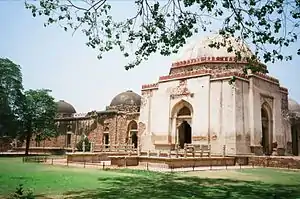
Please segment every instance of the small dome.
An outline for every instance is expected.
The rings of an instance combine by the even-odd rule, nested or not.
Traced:
[[[130,105],[140,106],[141,104],[141,96],[134,92],[130,90],[123,92],[114,97],[110,104],[110,106]]]
[[[300,115],[300,104],[298,103],[294,100],[293,99],[289,99],[288,101],[288,105],[289,111],[295,113],[299,113]]]
[[[236,57],[234,50],[238,50],[241,51],[241,56],[244,57],[251,57],[253,54],[247,45],[240,40],[237,39],[232,37],[226,39],[226,46],[220,46],[220,48],[219,49],[214,47],[213,48],[209,47],[209,45],[216,42],[219,43],[224,43],[224,39],[223,35],[215,34],[210,36],[205,37],[201,37],[199,40],[193,41],[184,48],[183,52],[179,54],[179,56],[175,61],[175,62],[193,59],[207,57]],[[232,52],[228,52],[227,50],[229,46],[232,46],[233,50]]]
[[[76,111],[74,107],[70,104],[64,101],[65,100],[61,100],[57,102],[58,113],[67,114],[71,114],[76,113]]]

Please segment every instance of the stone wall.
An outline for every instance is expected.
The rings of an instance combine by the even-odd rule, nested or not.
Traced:
[[[210,111],[207,115],[210,117],[209,122],[210,124],[209,129],[209,133],[211,137],[216,135],[216,139],[211,139],[210,142],[212,148],[212,154],[217,154],[221,155],[223,152],[223,146],[226,145],[226,154],[236,154],[236,141],[235,120],[234,116],[235,106],[234,93],[235,91],[232,85],[229,84],[229,79],[221,79],[219,80],[215,80],[210,82],[210,94],[209,103]]]
[[[245,69],[245,64],[238,63],[236,64],[232,64],[224,63],[226,64],[214,63],[211,63],[207,64],[203,64],[187,66],[183,67],[173,68],[170,70],[170,75],[174,74],[187,72],[193,70],[200,70],[211,69],[214,74],[225,72],[243,72],[244,67]]]
[[[124,166],[133,166],[149,164],[154,165],[158,165],[162,167],[169,168],[182,168],[208,166],[233,166],[235,163],[235,158],[233,157],[220,157],[204,158],[206,157],[198,158],[175,158],[153,157],[144,157],[132,156],[128,157],[120,156],[112,156],[110,157],[111,161],[111,165]]]
[[[5,152],[11,149],[12,149],[12,145],[11,144],[13,141],[13,139],[6,137],[8,138],[3,137],[1,138],[0,139],[0,152]]]
[[[235,102],[234,112],[235,111],[234,115],[236,144],[236,154],[249,154],[251,153],[250,148],[250,135],[249,114],[249,81],[237,80],[236,79],[234,91],[235,90],[234,96]]]
[[[46,148],[40,147],[30,147],[29,150],[29,154],[47,154],[60,155],[64,154],[69,151],[70,153],[71,151],[71,149],[65,149],[58,147],[44,147]],[[25,151],[25,147],[18,147],[20,148],[15,148],[12,150],[19,152],[23,152]]]
[[[127,154],[128,156],[128,152],[110,152],[94,153],[90,153],[86,152],[84,153],[74,153],[67,154],[67,161],[70,162],[87,162],[94,163],[104,161],[108,161],[111,159],[108,157],[113,156],[119,156],[121,155],[125,157]]]
[[[284,157],[260,157],[254,156],[256,157],[249,157],[248,161],[249,165],[259,166],[268,167],[287,168],[296,169],[300,169],[300,159]]]
[[[76,147],[76,143],[78,143],[82,137],[82,135],[86,135],[90,141],[95,143],[95,151],[101,151],[104,143],[104,133],[108,133],[109,137],[109,144],[113,145],[124,144],[128,141],[128,127],[129,123],[133,121],[138,122],[139,113],[113,112],[105,112],[100,114],[95,117],[80,119],[72,118],[60,120],[57,121],[58,127],[58,136],[51,138],[38,142],[35,141],[35,137],[32,138],[30,145],[30,147],[50,147],[71,148]],[[67,137],[69,133],[71,136],[71,141],[70,145],[67,145]]]

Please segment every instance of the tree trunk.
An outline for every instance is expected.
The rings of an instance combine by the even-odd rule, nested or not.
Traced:
[[[31,139],[32,135],[31,127],[30,125],[27,129],[26,141],[25,156],[29,156],[28,155],[30,144]]]

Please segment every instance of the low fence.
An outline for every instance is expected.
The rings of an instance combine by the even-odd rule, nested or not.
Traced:
[[[58,155],[62,155],[69,151],[72,151],[72,149],[70,148],[52,147],[30,147],[28,151],[30,155],[31,154],[49,154]],[[13,148],[13,153],[19,152],[21,153],[25,153],[25,147],[19,147],[17,148]]]
[[[160,155],[169,156],[174,155],[184,157],[202,157],[206,156],[210,157],[211,155],[211,145],[203,144],[184,144],[184,148],[181,149],[177,143],[177,146],[176,144],[174,149],[170,149],[167,153],[166,150],[162,151],[157,151],[157,150],[154,152],[150,151],[146,151],[142,152],[141,150],[141,146],[140,145],[135,148],[134,144],[96,144],[92,142],[91,141],[91,146],[89,151],[85,151],[85,144],[83,141],[83,152],[125,152],[132,153],[136,153],[139,155],[145,155],[150,156],[154,153],[158,153]],[[226,146],[224,145],[220,154],[222,154],[224,158],[225,154],[226,150]]]
[[[25,156],[27,157],[23,157],[22,160],[24,162],[35,162],[39,163],[46,162],[48,157],[46,156]]]
[[[236,161],[235,165],[225,163],[221,166],[217,166],[212,164],[204,166],[197,166],[196,162],[189,167],[178,167],[178,165],[174,166],[172,164],[168,165],[164,164],[157,164],[149,162],[143,162],[136,166],[128,166],[125,162],[125,166],[120,167],[116,165],[111,165],[111,161],[89,162],[90,161],[76,162],[69,162],[66,158],[62,157],[40,156],[35,157],[24,157],[23,160],[24,163],[38,163],[43,164],[64,166],[68,167],[87,168],[100,169],[105,170],[126,168],[142,170],[150,171],[167,172],[176,172],[193,171],[216,170],[227,170],[238,169],[261,168],[278,168],[290,170],[300,170],[300,165],[297,165],[289,163],[278,165],[265,163],[251,160],[246,164]],[[263,158],[261,157],[250,157],[253,158]],[[268,160],[270,163],[270,158]],[[275,161],[277,161],[275,157]]]
[[[138,148],[134,148],[136,147],[132,144],[94,144],[92,141],[90,152],[113,152],[126,151],[137,152],[138,150]]]

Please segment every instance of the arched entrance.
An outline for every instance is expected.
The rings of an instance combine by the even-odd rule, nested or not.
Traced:
[[[298,138],[300,137],[300,133],[299,128],[300,130],[300,124],[299,126],[294,124],[294,126],[293,124],[291,128],[292,138],[292,154],[296,156],[300,155],[299,154],[299,140]]]
[[[66,139],[66,147],[71,147],[72,135],[72,129],[71,125],[69,125],[67,126]]]
[[[188,143],[188,144],[192,142],[191,126],[189,125],[187,121],[183,121],[181,125],[178,128],[179,144],[180,148],[184,148],[184,144],[187,143]]]
[[[131,121],[128,126],[127,139],[127,143],[135,145],[134,146],[134,148],[137,148],[138,144],[138,129],[137,122],[135,121]]]
[[[192,143],[192,129],[191,125],[192,121],[192,116],[193,110],[191,105],[187,102],[183,100],[182,100],[174,106],[172,114],[173,116],[173,122],[177,123],[176,124],[176,143],[179,148],[184,148],[184,144],[186,143],[188,144]]]
[[[109,148],[110,141],[109,136],[109,129],[110,128],[106,127],[103,134],[103,143],[105,148]]]
[[[267,104],[263,104],[261,108],[261,118],[262,132],[261,141],[261,145],[263,148],[263,153],[266,155],[271,155],[272,153],[272,118],[272,114],[271,110]]]

